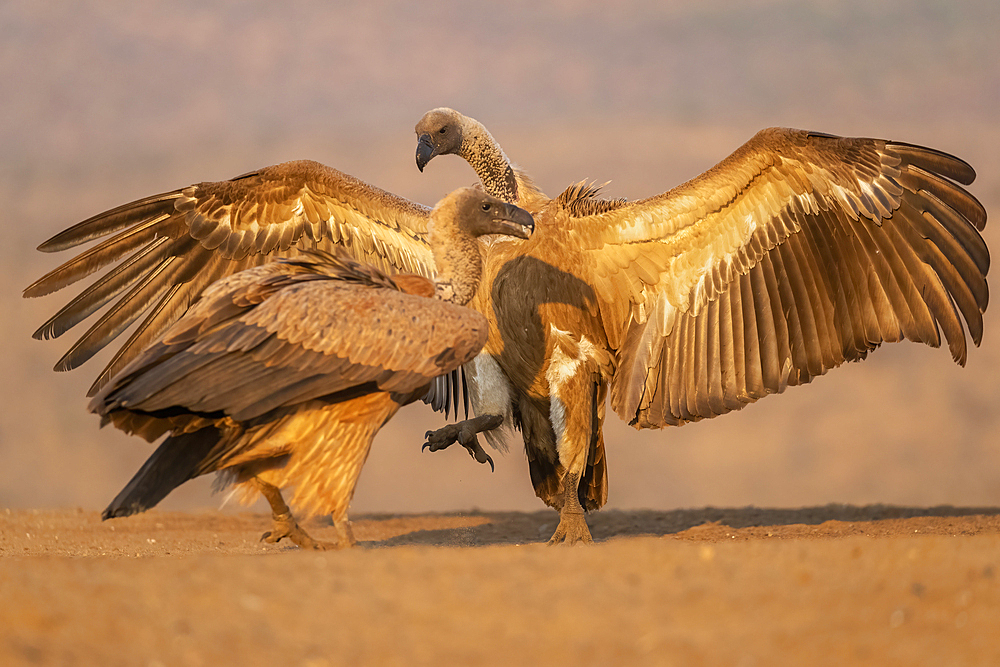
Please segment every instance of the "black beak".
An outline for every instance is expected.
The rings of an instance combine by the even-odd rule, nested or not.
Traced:
[[[431,139],[430,135],[425,133],[418,138],[418,142],[416,150],[416,162],[418,169],[422,172],[427,163],[436,155],[436,149]]]
[[[534,229],[534,221],[532,215],[525,210],[512,204],[504,204],[497,207],[497,214],[493,220],[496,227],[495,233],[512,236],[527,240]]]

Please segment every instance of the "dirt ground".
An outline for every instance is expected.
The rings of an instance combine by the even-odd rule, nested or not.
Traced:
[[[827,506],[801,509],[720,509],[598,512],[589,518],[597,544],[589,547],[549,548],[543,542],[555,527],[555,512],[358,516],[353,520],[359,547],[346,551],[317,553],[257,541],[271,521],[262,514],[159,512],[106,522],[90,511],[0,511],[0,665],[191,665],[272,663],[294,665],[496,664],[831,665],[1000,665],[1000,509]],[[333,526],[316,519],[306,526],[319,539]]]

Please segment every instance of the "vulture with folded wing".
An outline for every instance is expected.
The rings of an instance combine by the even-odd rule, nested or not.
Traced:
[[[417,164],[422,170],[435,155],[454,153],[468,160],[490,193],[522,205],[535,215],[536,231],[528,241],[501,239],[490,245],[480,289],[472,305],[490,320],[490,338],[474,365],[472,402],[477,418],[427,434],[429,448],[437,451],[457,441],[468,447],[478,433],[506,425],[521,429],[536,494],[561,514],[552,542],[592,541],[582,512],[602,507],[608,494],[602,427],[607,393],[613,410],[635,428],[658,428],[718,416],[813,378],[847,361],[861,360],[882,343],[905,339],[939,347],[942,333],[956,363],[966,363],[968,337],[979,345],[988,298],[989,252],[980,234],[987,220],[983,206],[962,187],[974,181],[975,171],[964,161],[936,150],[902,143],[776,128],[763,130],[713,169],[665,193],[637,202],[597,200],[595,188],[580,183],[550,201],[513,165],[481,124],[449,109],[435,109],[418,122]]]
[[[476,238],[488,234],[507,234],[527,238],[533,223],[530,215],[475,188],[463,188],[444,198],[430,213],[427,240],[437,268],[434,281],[412,274],[389,275],[371,265],[358,262],[339,249],[335,255],[315,250],[303,257],[272,262],[227,277],[209,286],[187,312],[98,391],[89,407],[107,422],[151,441],[169,435],[104,512],[104,518],[128,515],[151,508],[182,482],[210,472],[221,472],[220,482],[238,484],[250,499],[260,490],[273,508],[274,530],[264,536],[271,542],[287,537],[303,548],[343,548],[354,543],[346,513],[374,436],[401,406],[428,396],[433,379],[449,374],[474,357],[485,342],[489,325],[481,314],[463,306],[475,293],[483,266]],[[280,493],[281,487],[295,486],[292,502],[304,515],[331,513],[337,532],[335,543],[317,542],[299,527]]]

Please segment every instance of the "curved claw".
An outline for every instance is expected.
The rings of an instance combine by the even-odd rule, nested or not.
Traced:
[[[493,460],[480,445],[477,438],[474,437],[471,443],[461,443],[475,460],[480,463],[489,463],[491,468],[491,472],[495,472],[495,468]]]
[[[349,539],[340,534],[337,542],[331,542],[316,540],[300,527],[290,515],[273,517],[275,530],[264,532],[259,541],[274,544],[280,542],[283,538],[287,538],[301,549],[322,550],[338,550],[354,545],[353,535],[349,535]]]
[[[428,449],[432,451],[437,451],[445,449],[454,443],[462,441],[462,424],[450,424],[434,431],[427,431],[424,436],[427,441],[422,447],[422,451]]]

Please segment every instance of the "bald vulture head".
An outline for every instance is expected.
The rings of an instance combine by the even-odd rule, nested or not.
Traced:
[[[461,155],[463,143],[466,139],[466,129],[471,119],[450,108],[441,107],[427,112],[420,120],[415,127],[415,131],[418,137],[418,143],[416,153],[416,162],[421,173],[428,162],[437,155],[452,154]]]
[[[474,186],[461,188],[452,192],[439,201],[431,213],[429,233],[433,243],[446,237],[452,238],[456,234],[467,235],[475,238],[483,235],[500,234],[527,239],[534,227],[534,222],[531,214],[515,205],[510,204],[488,194],[479,187]]]
[[[491,134],[481,123],[452,109],[442,107],[427,112],[416,125],[415,130],[418,138],[416,161],[418,168],[422,171],[429,161],[439,155],[454,154],[467,161],[477,174],[487,192],[506,201],[515,202],[534,211],[531,200],[539,198],[546,202],[548,198],[542,195],[527,176],[515,168]]]
[[[428,228],[430,243],[436,266],[436,295],[441,299],[463,305],[471,299],[477,289],[482,269],[482,259],[476,240],[480,236],[499,234],[527,239],[534,227],[533,217],[527,211],[490,195],[478,187],[466,187],[452,192],[441,200],[431,212]]]

